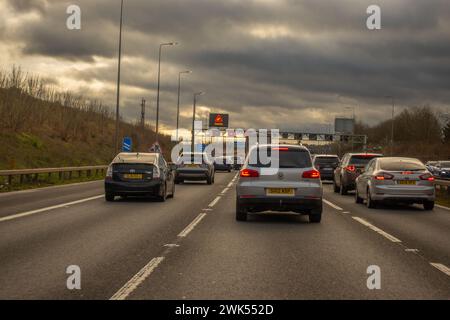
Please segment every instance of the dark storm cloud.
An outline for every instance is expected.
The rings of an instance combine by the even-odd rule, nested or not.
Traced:
[[[249,120],[251,127],[279,121],[273,125],[291,126],[299,120],[287,115],[298,113],[301,121],[307,121],[302,115],[313,110],[320,110],[329,117],[341,113],[344,105],[351,103],[359,105],[358,115],[370,121],[384,118],[385,95],[395,95],[403,107],[427,104],[442,106],[448,105],[450,95],[447,85],[450,81],[450,9],[446,0],[424,1],[419,0],[377,1],[382,9],[382,31],[369,31],[366,27],[366,8],[374,2],[367,0],[318,1],[314,0],[258,1],[164,0],[155,1],[125,0],[124,55],[123,73],[125,114],[133,118],[140,97],[146,92],[150,104],[154,99],[158,43],[166,41],[180,41],[180,46],[164,49],[162,72],[162,104],[168,112],[162,114],[164,124],[173,125],[177,71],[188,68],[195,72],[183,81],[184,91],[205,90],[208,94],[201,99],[206,105],[238,115],[257,108],[261,114]],[[97,58],[105,58],[111,61],[117,56],[119,1],[104,0],[92,1],[9,1],[18,13],[36,10],[41,18],[20,26],[11,32],[25,55],[53,57],[69,63],[92,62],[94,67],[75,71],[69,77],[86,81],[95,80],[107,84],[110,89],[104,91],[102,97],[110,102],[114,101],[113,87],[116,75],[116,64],[111,62],[100,67],[94,65]],[[66,9],[69,4],[79,4],[82,10],[82,31],[70,31],[65,28]],[[183,94],[183,108],[189,108],[191,95]],[[237,122],[244,123],[245,117]]]

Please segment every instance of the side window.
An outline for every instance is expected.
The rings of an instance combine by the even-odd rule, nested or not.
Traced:
[[[368,173],[373,172],[373,171],[375,167],[375,159],[371,160],[367,165],[365,171]]]

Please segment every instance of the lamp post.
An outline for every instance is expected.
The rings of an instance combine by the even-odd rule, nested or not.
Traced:
[[[205,92],[196,92],[198,93],[194,93],[193,108],[192,127],[192,143],[191,141],[192,147],[192,153],[196,152],[195,151],[195,130],[195,123],[196,107],[197,97],[205,94]]]
[[[180,104],[180,100],[181,82],[181,75],[184,74],[188,74],[193,72],[189,70],[186,70],[184,71],[179,72],[178,79],[178,93],[177,108],[177,112],[176,131],[176,139],[178,142],[179,138],[178,132],[179,128],[179,118]]]
[[[394,153],[394,129],[395,123],[394,119],[395,115],[395,108],[394,97],[392,96],[386,96],[386,98],[391,99],[392,103],[392,108],[391,125],[391,139],[390,143],[391,147],[391,155],[395,154]]]
[[[115,142],[114,144],[116,153],[119,149],[119,123],[120,95],[120,91],[121,69],[121,61],[122,41],[122,37],[123,15],[123,0],[121,0],[120,15],[119,41],[118,64],[117,84],[116,99],[116,112],[115,135]]]
[[[159,111],[160,91],[160,78],[161,60],[162,50],[163,46],[171,46],[179,44],[176,42],[171,42],[169,43],[164,43],[160,44],[159,49],[159,53],[158,72],[158,76],[157,93],[157,97],[156,116],[156,142],[158,142],[159,134]]]

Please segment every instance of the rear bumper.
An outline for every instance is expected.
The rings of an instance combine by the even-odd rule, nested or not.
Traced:
[[[320,171],[321,179],[324,180],[333,180],[334,176],[334,175],[333,171]]]
[[[404,189],[400,189],[372,186],[371,196],[373,200],[380,201],[404,202],[415,203],[421,203],[424,201],[435,201],[435,191],[434,187],[423,187],[418,190],[411,189],[411,190]]]
[[[208,178],[210,174],[208,170],[206,169],[178,169],[176,172],[176,177],[177,179],[198,180],[204,180]]]
[[[310,199],[295,197],[290,198],[286,197],[253,197],[239,196],[238,201],[239,205],[244,207],[251,212],[272,211],[291,211],[299,213],[308,214],[311,210],[322,211],[322,198]]]
[[[160,194],[160,189],[162,184],[162,180],[156,180],[148,182],[143,183],[129,182],[121,182],[109,180],[105,180],[104,187],[105,185],[105,193],[110,194],[119,195],[117,196],[125,195],[129,195],[156,196]]]

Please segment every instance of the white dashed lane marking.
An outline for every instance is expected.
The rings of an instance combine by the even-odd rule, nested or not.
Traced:
[[[180,237],[185,237],[194,229],[197,224],[201,222],[201,221],[206,215],[206,213],[201,213],[177,236]]]
[[[367,221],[361,218],[353,216],[352,218],[362,224],[366,226],[372,230],[383,236],[389,240],[396,243],[400,243],[402,241],[397,238],[384,231],[373,225]]]
[[[214,207],[221,198],[222,197],[218,196],[207,206],[210,207]]]
[[[344,210],[340,207],[336,205],[325,199],[323,199],[323,202],[335,209],[341,211],[342,211]]]
[[[449,268],[446,266],[442,264],[438,263],[430,263],[432,266],[449,276],[450,276],[450,268]]]
[[[151,274],[158,266],[164,259],[164,257],[155,257],[145,266],[132,278],[120,289],[109,299],[112,300],[125,300],[143,281],[151,275]]]

